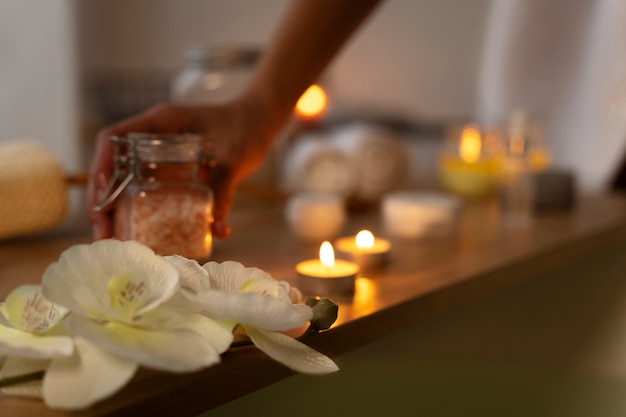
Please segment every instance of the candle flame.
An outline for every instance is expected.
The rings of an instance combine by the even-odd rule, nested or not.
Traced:
[[[319,255],[321,263],[326,266],[330,267],[334,266],[335,259],[334,252],[333,248],[330,242],[324,241],[320,247]]]
[[[309,87],[302,95],[296,103],[296,111],[300,116],[308,118],[313,118],[320,115],[325,110],[327,103],[327,96],[324,90],[318,85],[314,84]]]
[[[355,243],[358,248],[372,248],[374,245],[374,236],[370,231],[366,230],[362,230],[356,235],[355,239]]]
[[[460,156],[465,162],[472,163],[476,162],[480,157],[482,144],[480,132],[476,125],[468,125],[463,128],[461,137],[460,150]]]

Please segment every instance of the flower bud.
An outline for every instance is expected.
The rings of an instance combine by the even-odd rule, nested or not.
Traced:
[[[311,320],[311,326],[320,331],[329,329],[336,320],[338,313],[338,305],[328,299],[311,298],[305,303],[313,309],[313,317]]]

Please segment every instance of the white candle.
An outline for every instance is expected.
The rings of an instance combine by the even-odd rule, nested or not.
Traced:
[[[362,230],[353,237],[345,237],[337,240],[336,245],[338,251],[345,254],[353,260],[362,269],[371,269],[384,265],[388,260],[388,255],[391,249],[391,245],[388,240],[376,237],[368,230]]]
[[[353,293],[355,279],[359,271],[359,267],[355,263],[343,260],[335,260],[333,248],[329,241],[324,241],[320,247],[320,252],[319,259],[306,260],[297,264],[296,268],[299,278],[299,289],[308,294],[317,295],[333,295]]]

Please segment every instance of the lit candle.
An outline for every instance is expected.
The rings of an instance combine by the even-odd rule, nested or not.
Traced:
[[[308,260],[301,262],[296,265],[296,269],[299,279],[299,289],[308,294],[315,295],[332,295],[349,294],[354,292],[354,287],[355,279],[359,271],[359,267],[355,263],[343,260],[335,260],[334,251],[330,242],[326,241],[320,246],[319,259]]]
[[[384,265],[388,260],[388,255],[391,249],[391,245],[389,241],[385,239],[375,237],[369,230],[362,230],[353,237],[345,237],[337,240],[336,245],[338,251],[347,255],[362,269],[370,269]]]
[[[495,191],[497,184],[498,160],[485,154],[481,133],[478,126],[471,124],[463,127],[460,138],[454,141],[456,145],[451,152],[444,153],[440,159],[440,175],[444,187],[450,191],[465,197],[481,197]]]
[[[295,107],[295,115],[302,121],[308,122],[315,121],[321,117],[326,112],[328,101],[327,95],[323,88],[317,84],[313,84],[306,90],[298,100]]]

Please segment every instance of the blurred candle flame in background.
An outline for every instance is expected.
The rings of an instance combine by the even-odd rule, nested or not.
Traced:
[[[313,84],[304,92],[297,102],[295,107],[296,113],[299,116],[306,119],[313,119],[319,116],[323,113],[327,106],[328,99],[325,90],[317,84]]]
[[[374,244],[374,237],[372,233],[370,231],[366,230],[362,230],[356,235],[355,239],[355,243],[358,249],[359,248],[372,248]]]
[[[461,159],[468,163],[475,163],[480,157],[482,144],[480,131],[476,125],[468,125],[463,128],[459,150]]]

